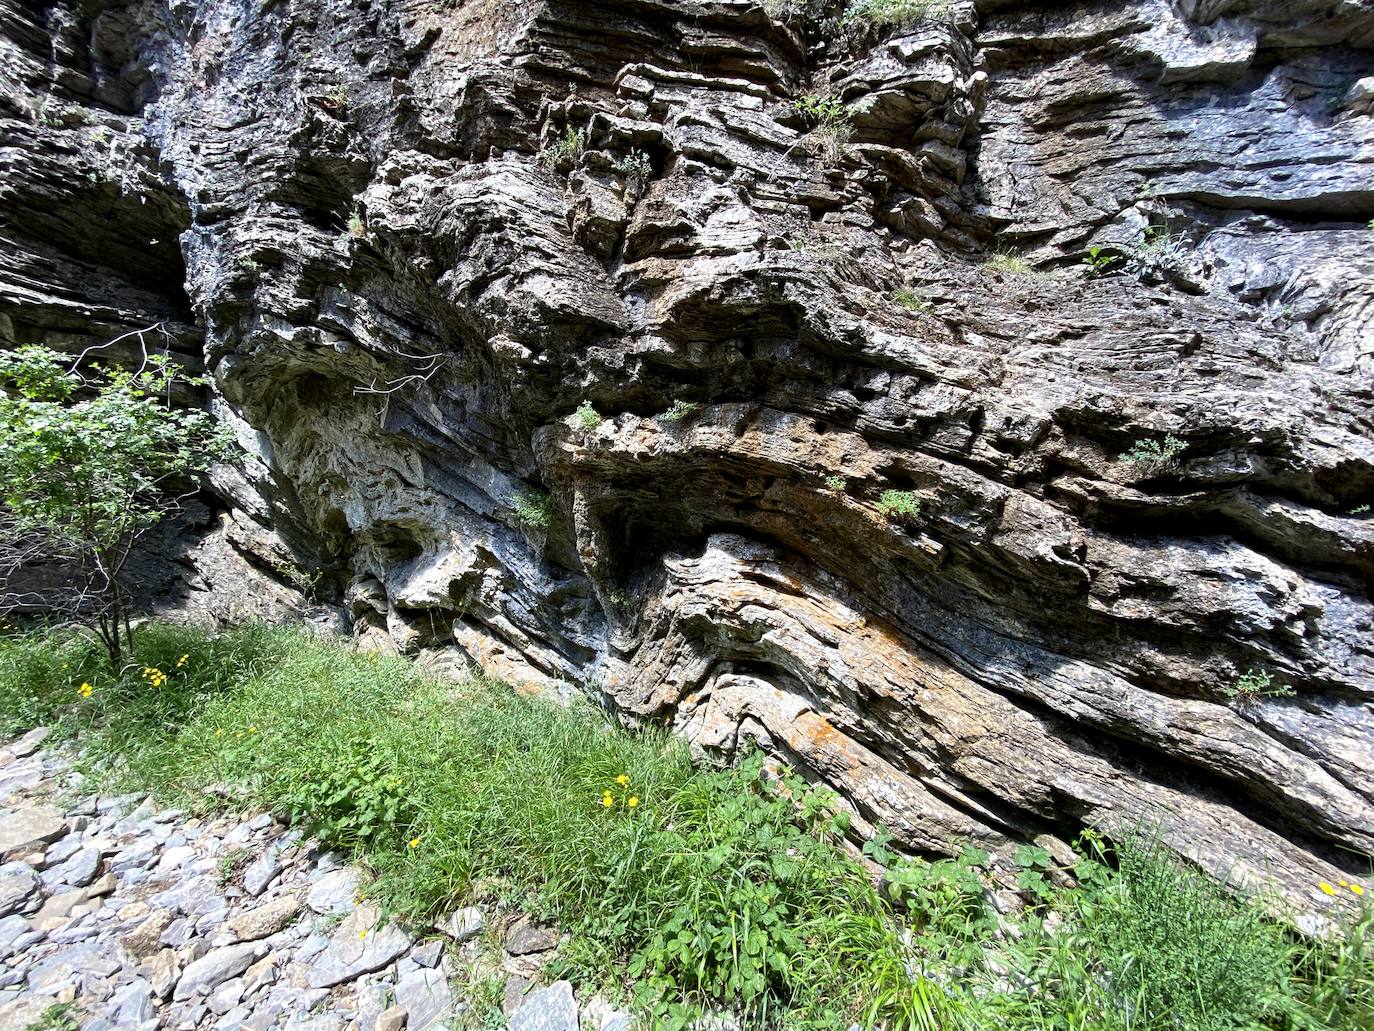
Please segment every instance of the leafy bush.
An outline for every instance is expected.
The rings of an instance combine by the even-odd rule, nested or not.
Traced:
[[[815,94],[807,94],[793,102],[793,108],[805,117],[812,127],[812,131],[822,140],[829,155],[833,159],[848,141],[854,132],[851,112],[839,99]]]
[[[843,475],[833,474],[825,477],[825,482],[828,489],[837,493],[844,493],[847,488],[847,480]]]
[[[548,493],[536,490],[529,490],[517,496],[512,506],[516,521],[530,527],[544,529],[549,527],[553,522],[556,512],[552,498]]]
[[[684,421],[699,410],[701,406],[697,403],[679,399],[674,401],[670,408],[660,415],[661,420],[668,422],[675,422]]]
[[[627,190],[632,197],[638,197],[644,190],[653,174],[653,168],[649,156],[642,150],[634,149],[617,163],[616,169],[625,180]]]
[[[575,164],[585,148],[586,142],[585,131],[568,126],[562,137],[544,146],[538,156],[538,163],[547,168],[557,170],[566,170]]]
[[[594,429],[602,423],[602,416],[598,413],[589,400],[584,400],[576,410],[575,416],[580,426],[585,429]]]
[[[41,609],[88,622],[101,637],[112,666],[118,670],[132,642],[131,600],[125,580],[125,567],[136,542],[194,493],[194,477],[228,454],[230,437],[205,411],[171,406],[170,395],[178,384],[200,385],[204,380],[184,376],[166,355],[146,355],[138,369],[94,368],[83,374],[72,359],[44,347],[24,347],[0,355],[0,578],[0,612]],[[56,588],[36,589],[21,578],[36,563],[56,564],[65,571]]]
[[[877,503],[877,510],[885,517],[896,520],[915,519],[921,512],[921,503],[912,492],[888,489],[882,493]]]
[[[1105,253],[1101,246],[1091,246],[1082,262],[1085,267],[1085,274],[1090,277],[1098,277],[1108,274],[1118,264],[1123,260],[1120,256]]]
[[[1273,684],[1273,677],[1268,671],[1251,669],[1237,678],[1233,684],[1226,689],[1227,696],[1242,703],[1250,703],[1262,698],[1275,698],[1290,697],[1294,695],[1294,689],[1289,685],[1283,684],[1277,685]]]
[[[1158,468],[1163,468],[1173,465],[1180,454],[1187,449],[1187,444],[1179,438],[1169,435],[1161,441],[1139,439],[1134,442],[1130,450],[1119,455],[1118,460],[1123,463],[1143,465]]]

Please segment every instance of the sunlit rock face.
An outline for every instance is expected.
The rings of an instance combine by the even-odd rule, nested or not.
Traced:
[[[746,2],[420,0],[38,4],[0,0],[0,342],[85,346],[140,327],[209,372],[251,458],[215,479],[220,508],[179,553],[190,586],[159,588],[228,616],[289,610],[296,591],[344,606],[357,636],[454,667],[470,660],[517,683],[584,688],[629,718],[672,725],[704,751],[727,755],[753,740],[841,790],[865,828],[881,821],[910,849],[931,852],[1096,824],[1155,826],[1174,847],[1236,883],[1273,876],[1300,906],[1335,905],[1316,886],[1362,870],[1374,844],[1374,606],[1374,78],[1374,10],[1353,0],[956,2],[949,20],[883,28],[837,23],[834,5],[789,19]],[[793,102],[811,94],[847,109],[833,134]],[[1231,696],[1249,670],[1292,696]],[[917,514],[883,514],[884,491],[906,492]],[[1171,461],[1122,460],[1174,437]]]

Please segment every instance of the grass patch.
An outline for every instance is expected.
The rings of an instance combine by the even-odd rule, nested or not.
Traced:
[[[783,772],[778,780],[755,755],[733,769],[694,769],[681,745],[660,732],[633,734],[610,726],[590,704],[563,708],[481,679],[458,685],[432,681],[403,660],[368,655],[292,632],[248,627],[213,636],[154,624],[136,636],[137,664],[120,678],[109,672],[95,647],[63,634],[0,636],[0,723],[9,735],[41,722],[82,743],[87,770],[113,790],[136,788],[199,813],[249,803],[287,815],[377,874],[370,891],[391,911],[422,921],[469,900],[477,881],[571,933],[555,971],[637,1005],[654,1028],[683,1028],[706,1007],[729,1007],[751,1028],[841,1031],[852,1023],[898,1031],[1064,1028],[1097,1031],[1362,1029],[1374,1026],[1374,959],[1366,942],[1372,915],[1324,943],[1304,943],[1154,847],[1128,844],[1082,859],[1073,891],[1051,887],[1049,853],[1023,848],[1021,885],[1035,901],[1018,918],[995,915],[982,886],[988,856],[975,851],[938,863],[898,856],[881,833],[866,850],[887,868],[883,895],[841,843],[849,823],[832,795]],[[499,991],[473,970],[489,1010]],[[211,784],[233,789],[234,803],[203,790]]]

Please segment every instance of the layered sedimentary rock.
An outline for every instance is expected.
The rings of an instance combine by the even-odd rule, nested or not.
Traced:
[[[728,754],[752,739],[840,789],[866,827],[881,821],[911,850],[934,852],[1093,824],[1156,826],[1170,844],[1236,884],[1273,877],[1299,906],[1337,906],[1317,886],[1364,870],[1373,847],[1374,574],[1374,9],[1353,0],[954,3],[947,17],[877,27],[824,4],[402,0],[40,5],[1,0],[0,342],[83,346],[155,324],[165,345],[206,366],[251,458],[218,476],[219,521],[186,555],[212,598],[252,567],[255,598],[297,587],[344,604],[358,636],[534,684],[581,686],[629,718],[673,725],[704,750]],[[883,492],[906,492],[919,513],[884,515]],[[1234,693],[1251,670],[1272,693]],[[1122,460],[1167,443],[1169,461]]]

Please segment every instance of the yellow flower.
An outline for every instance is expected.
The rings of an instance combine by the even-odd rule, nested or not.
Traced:
[[[418,848],[421,842],[421,838],[417,836],[417,837],[411,839],[408,843],[408,847],[412,850]]]
[[[364,929],[359,931],[358,937],[360,941],[361,940],[365,939],[368,933],[368,929]]]
[[[633,796],[628,799],[626,804],[630,808],[637,807],[639,803],[639,799]]]
[[[1318,884],[1318,886],[1323,893],[1330,896],[1335,894],[1335,888],[1330,884],[1324,881]]]
[[[629,782],[629,778],[627,774],[621,774],[616,778],[616,782],[622,786],[626,786]]]
[[[1358,884],[1353,884],[1349,887],[1351,892],[1358,896],[1362,896],[1364,893],[1364,888]]]
[[[223,728],[216,728],[214,737],[220,737],[224,734]]]
[[[83,682],[77,690],[79,695],[83,698],[89,698],[93,692],[92,686],[87,682]]]
[[[604,794],[601,800],[602,806],[608,808],[614,806],[614,800],[611,794],[609,793]]]
[[[248,733],[256,733],[258,729],[255,725],[250,725],[248,729]]]
[[[188,660],[189,656],[188,654],[184,654],[179,657],[176,664],[177,668],[184,666]]]

